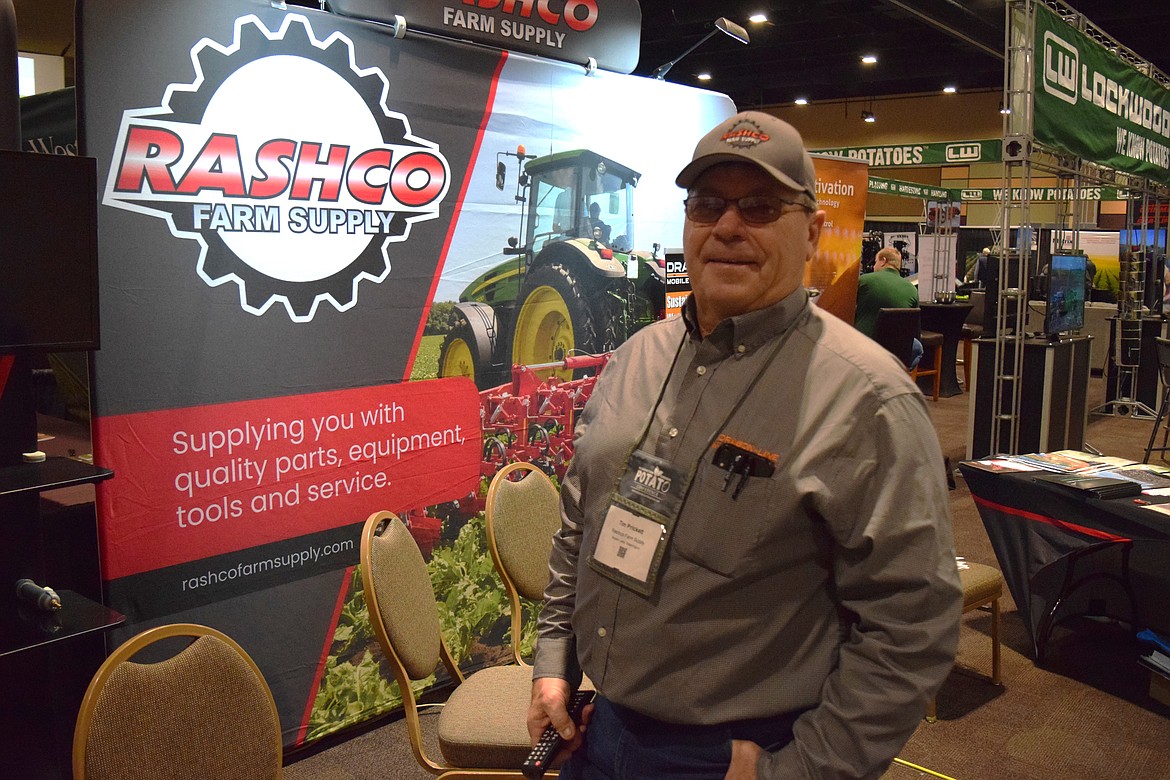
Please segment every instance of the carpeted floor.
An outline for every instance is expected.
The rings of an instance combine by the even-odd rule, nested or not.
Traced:
[[[921,724],[900,755],[908,763],[957,780],[1104,780],[1116,778],[1170,778],[1170,709],[1148,697],[1148,673],[1135,663],[1131,636],[1113,625],[1090,625],[1087,630],[1062,634],[1050,645],[1050,657],[1044,668],[1037,667],[1028,656],[1026,635],[1013,603],[1005,591],[1002,628],[1002,687],[995,687],[977,675],[990,669],[989,614],[976,610],[965,615],[959,650],[959,667],[950,675],[938,698],[938,722]],[[402,720],[394,720],[296,762],[285,773],[292,780],[411,780],[432,777],[414,762]],[[1151,420],[1090,414],[1086,443],[1106,454],[1140,460],[1152,426]],[[975,562],[998,565],[981,521],[961,477],[950,495],[957,553]],[[928,402],[944,454],[955,464],[966,456],[968,394]],[[910,766],[894,765],[884,780],[908,780],[933,776]],[[1090,381],[1089,405],[1092,410],[1104,403],[1104,380],[1094,376]]]

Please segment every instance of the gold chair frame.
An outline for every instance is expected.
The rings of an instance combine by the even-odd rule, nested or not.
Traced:
[[[145,630],[127,640],[110,654],[92,678],[82,701],[74,731],[72,754],[73,780],[87,780],[88,775],[86,762],[93,719],[103,691],[113,674],[123,663],[128,662],[143,649],[159,641],[175,637],[198,639],[205,636],[216,639],[238,654],[256,677],[266,697],[267,707],[271,714],[273,747],[277,760],[272,777],[278,780],[282,777],[281,759],[283,750],[279,717],[271,691],[259,668],[249,654],[234,640],[222,632],[206,626],[186,623],[164,625]],[[177,657],[188,649],[190,644],[171,658]]]
[[[375,636],[391,667],[403,700],[404,715],[413,754],[420,765],[430,773],[446,780],[497,778],[513,780],[524,777],[520,770],[452,767],[434,760],[428,755],[424,746],[424,735],[418,709],[419,705],[406,666],[392,644],[382,619],[374,578],[372,559],[372,544],[383,524],[393,521],[402,522],[397,515],[387,510],[372,513],[365,523],[361,536],[360,557],[363,592]],[[442,665],[457,685],[465,682],[465,677],[454,660],[444,639],[439,636],[439,655]],[[549,773],[550,778],[556,773]]]
[[[534,465],[524,462],[513,462],[497,472],[489,485],[486,498],[485,523],[489,549],[495,568],[503,583],[510,607],[512,652],[516,662],[522,665],[529,665],[521,655],[520,644],[523,627],[523,616],[522,597],[539,603],[544,594],[523,594],[505,562],[497,540],[497,502],[505,482],[511,482],[516,472],[528,472],[522,479],[537,479],[547,484],[548,488],[556,495],[556,487],[544,472]],[[552,546],[551,534],[549,540],[549,552]],[[559,508],[556,521],[559,528]]]

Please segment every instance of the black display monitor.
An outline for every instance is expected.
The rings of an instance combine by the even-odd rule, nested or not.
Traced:
[[[1054,254],[1051,258],[1047,288],[1044,332],[1050,338],[1055,338],[1064,333],[1082,329],[1084,325],[1086,288],[1086,257],[1082,255],[1072,255]]]
[[[98,273],[97,262],[97,199],[96,162],[94,158],[0,150],[0,257],[0,355],[92,350],[99,349]]]

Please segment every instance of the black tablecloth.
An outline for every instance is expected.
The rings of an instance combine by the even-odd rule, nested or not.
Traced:
[[[950,397],[962,393],[957,378],[956,364],[957,360],[957,349],[961,339],[962,326],[973,307],[971,303],[920,303],[921,317],[921,330],[939,332],[943,337],[942,361],[940,379],[940,397]]]
[[[1008,587],[1036,651],[1039,630],[1045,615],[1067,594],[1062,591],[1071,563],[1076,574],[1096,573],[1100,583],[1082,593],[1085,610],[1129,620],[1164,633],[1170,633],[1170,516],[1146,508],[1131,498],[1104,500],[1087,498],[1067,488],[1035,481],[1036,472],[990,472],[967,463],[959,464],[978,509]],[[1123,584],[1120,579],[1123,557],[1128,557],[1128,581]],[[1163,501],[1167,499],[1147,497],[1137,500]],[[1093,553],[1076,562],[1077,554]],[[1133,605],[1126,603],[1132,597],[1137,603]]]

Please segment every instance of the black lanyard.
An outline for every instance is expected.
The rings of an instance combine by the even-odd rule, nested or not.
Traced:
[[[769,355],[727,413],[718,427],[713,430],[697,460],[692,464],[687,473],[683,497],[684,504],[689,491],[694,475],[700,462],[715,441],[722,433],[766,372],[793,332],[804,324],[811,312],[807,308],[798,316],[784,333],[778,338]],[[647,436],[675,369],[689,333],[684,330],[683,336],[677,348],[649,415],[638,438],[632,446],[625,460],[627,467],[634,452],[640,449]],[[619,483],[625,469],[618,476]]]

